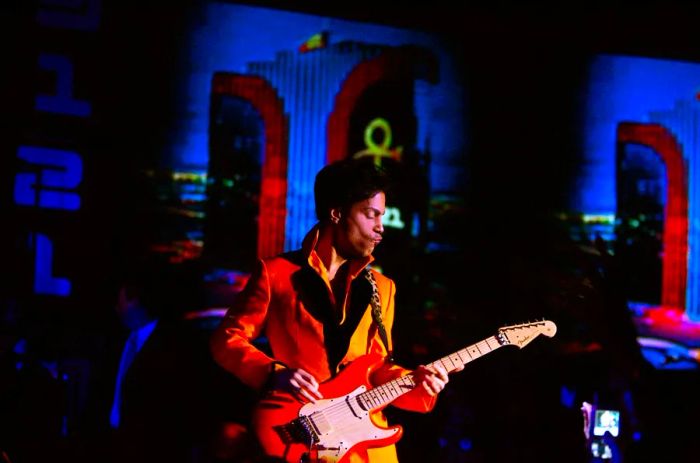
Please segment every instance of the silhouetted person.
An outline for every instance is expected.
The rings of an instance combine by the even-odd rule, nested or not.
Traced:
[[[121,279],[117,293],[116,311],[126,331],[123,345],[118,361],[113,364],[115,377],[110,402],[108,418],[112,436],[111,457],[114,462],[192,462],[201,451],[202,443],[211,431],[211,421],[207,415],[209,409],[205,404],[202,352],[206,352],[206,342],[199,345],[195,327],[189,325],[182,318],[183,311],[200,309],[192,295],[198,292],[193,275],[179,275],[176,268],[137,261],[129,264],[129,270]]]
[[[67,405],[65,385],[62,379],[59,362],[57,337],[52,334],[52,328],[47,320],[43,322],[24,320],[22,331],[0,353],[0,448],[13,463],[38,463],[61,457],[62,453],[61,448],[65,444]]]

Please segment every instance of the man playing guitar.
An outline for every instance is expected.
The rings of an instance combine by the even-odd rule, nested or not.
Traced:
[[[382,219],[385,209],[387,178],[369,159],[349,159],[325,166],[316,176],[314,190],[318,222],[306,236],[301,249],[259,261],[246,286],[212,337],[211,348],[216,361],[250,387],[277,396],[278,402],[263,409],[264,418],[291,405],[294,419],[301,404],[331,403],[331,397],[324,397],[324,382],[335,378],[356,359],[371,354],[384,360],[364,370],[370,387],[400,378],[410,378],[410,392],[402,391],[392,405],[425,413],[433,408],[437,395],[448,381],[447,369],[442,365],[420,366],[412,372],[390,362],[395,286],[394,281],[367,266],[373,261],[372,252],[382,239],[383,231]],[[359,400],[350,404],[352,414],[370,414],[373,427],[353,429],[333,448],[322,445],[322,434],[337,425],[325,425],[311,420],[270,428],[267,419],[257,420],[256,431],[266,452],[287,461],[398,462],[394,443],[400,436],[400,427],[390,430],[380,407],[364,406]],[[252,341],[264,333],[269,342],[271,356],[253,346]],[[376,431],[395,435],[384,438],[369,434]],[[463,369],[463,364],[449,368],[450,372]]]

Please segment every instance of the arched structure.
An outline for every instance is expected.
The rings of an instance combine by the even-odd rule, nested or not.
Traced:
[[[211,92],[212,98],[223,95],[236,97],[249,101],[259,113],[263,121],[265,138],[260,191],[257,254],[259,258],[267,257],[282,252],[284,247],[285,222],[286,218],[287,174],[288,121],[284,111],[283,103],[271,85],[263,78],[256,76],[227,73],[216,73],[213,78]]]
[[[617,143],[634,143],[649,147],[659,155],[665,164],[667,179],[667,198],[664,214],[662,275],[662,293],[661,302],[663,307],[685,310],[688,260],[688,200],[687,175],[681,148],[673,135],[666,128],[659,124],[633,123],[620,123],[617,130]]]
[[[352,113],[358,100],[369,87],[383,80],[412,80],[420,78],[435,82],[437,78],[437,64],[432,55],[424,50],[413,47],[402,47],[389,49],[372,59],[360,63],[349,73],[335,99],[334,108],[328,119],[327,134],[327,157],[326,162],[330,163],[347,157],[349,127]]]

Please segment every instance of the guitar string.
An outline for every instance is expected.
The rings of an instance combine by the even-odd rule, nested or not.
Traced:
[[[408,374],[368,390],[353,397],[361,400],[365,403],[360,405],[369,406],[366,410],[368,413],[390,403],[405,393],[410,392],[403,390],[402,386],[406,386],[405,382],[408,381],[412,389],[416,387],[412,374]],[[498,348],[512,343],[508,341],[504,342],[500,337],[506,329],[501,329],[498,336],[493,336],[483,340],[440,359],[430,364],[431,366],[440,362],[446,370],[449,370],[444,361],[448,361],[455,367],[454,359],[456,355],[464,365]],[[315,414],[319,414],[326,419],[333,419],[348,412],[349,407],[344,401],[313,412],[304,416],[311,417]],[[462,357],[462,352],[469,358],[465,363]],[[512,330],[515,326],[511,326],[506,328]],[[378,405],[373,405],[372,402],[378,402]],[[494,343],[495,347],[491,346],[490,342]],[[524,328],[524,326],[516,326],[519,328]],[[400,393],[396,393],[397,387]],[[473,356],[474,352],[479,355]],[[483,352],[480,347],[484,348]],[[472,350],[476,347],[476,351]]]
[[[416,388],[413,379],[413,375],[410,374],[387,382],[354,396],[361,399],[368,407],[370,411],[391,402],[409,391],[403,391],[407,379],[411,388]],[[501,346],[495,338],[490,338],[480,342],[435,361],[431,365],[442,363],[443,367],[449,371],[451,370],[446,362],[451,363],[456,369],[456,364],[454,360],[455,355],[459,358],[463,365],[485,354],[482,350],[489,352]],[[326,418],[345,413],[348,408],[346,403],[342,402],[316,411],[310,414],[318,413],[322,413]],[[476,347],[478,354],[476,357],[468,352]],[[462,352],[469,358],[466,362],[462,358]],[[496,347],[492,347],[489,343],[490,340],[496,343]],[[397,388],[400,392],[396,393]]]
[[[351,398],[361,400],[365,403],[358,402],[359,405],[369,407],[364,410],[369,413],[391,402],[409,391],[403,390],[407,381],[412,389],[416,387],[412,373],[384,383]],[[503,339],[504,331],[511,331],[515,328],[531,328],[523,325],[514,325],[500,329],[497,336],[490,337],[435,361],[430,366],[441,363],[446,370],[451,371],[444,362],[449,361],[456,369],[456,357],[464,365],[505,345],[514,344],[508,339]],[[342,415],[347,414],[349,410],[354,413],[344,400],[338,403],[319,410],[314,411],[304,416],[312,419],[316,415],[320,414],[323,418],[333,420]],[[380,404],[372,407],[372,401],[376,401]],[[545,322],[540,322],[529,325],[539,325]],[[474,357],[469,351],[479,354]],[[462,353],[468,358],[465,362]],[[312,424],[317,427],[316,423],[312,420]],[[489,343],[494,342],[494,347]]]
[[[367,411],[369,412],[391,402],[409,391],[404,391],[402,386],[406,386],[406,384],[400,384],[400,382],[410,381],[412,389],[416,387],[411,373],[380,385],[354,396],[354,398],[359,398],[363,401],[365,406],[369,406]],[[449,371],[444,361],[449,361],[454,366],[455,364],[453,358],[455,355],[460,357],[460,361],[464,364],[468,363],[502,346],[495,336],[481,341],[435,361],[429,365],[437,364],[439,361]],[[340,402],[305,415],[311,417],[315,414],[320,414],[326,419],[340,416],[346,413],[349,408],[345,402]],[[390,386],[393,390],[397,389],[401,392],[392,398],[388,390]],[[464,352],[469,358],[465,363],[462,359],[461,352]],[[474,356],[468,352],[474,348],[477,349],[478,355]],[[493,348],[488,342],[492,341],[497,345]],[[378,401],[379,405],[373,405],[372,401]],[[387,401],[383,395],[389,397]],[[484,348],[484,353],[479,347]]]

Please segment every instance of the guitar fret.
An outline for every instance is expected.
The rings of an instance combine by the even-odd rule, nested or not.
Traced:
[[[464,349],[461,350],[456,353],[459,355],[461,362],[464,364],[468,363],[470,360],[470,358],[468,358],[468,352]]]
[[[357,396],[362,402],[363,407],[367,409],[376,409],[390,402],[416,387],[413,375],[409,374],[373,388]],[[468,363],[502,346],[502,344],[499,339],[493,336],[466,347],[436,361],[430,365],[440,364],[448,372],[452,372],[460,366]]]
[[[464,365],[502,346],[502,343],[494,336],[492,336],[455,352],[432,363],[431,365],[441,364],[448,373],[453,371],[459,366]],[[412,375],[406,375],[366,392],[367,396],[373,407],[377,407],[391,401],[412,389],[416,386],[414,381]]]
[[[406,375],[401,377],[400,376],[399,381],[400,381],[402,386],[408,386],[407,390],[408,389],[413,388],[415,385],[411,375]]]
[[[392,395],[396,398],[399,394],[395,387],[394,381],[391,381],[387,383],[387,387],[392,391]]]
[[[378,405],[380,405],[381,406],[384,402],[384,400],[381,393],[381,388],[376,388],[375,391],[375,395]]]
[[[386,403],[388,401],[388,397],[386,392],[386,388],[383,386],[381,386],[377,389],[379,389],[379,392],[382,399],[382,403]]]

